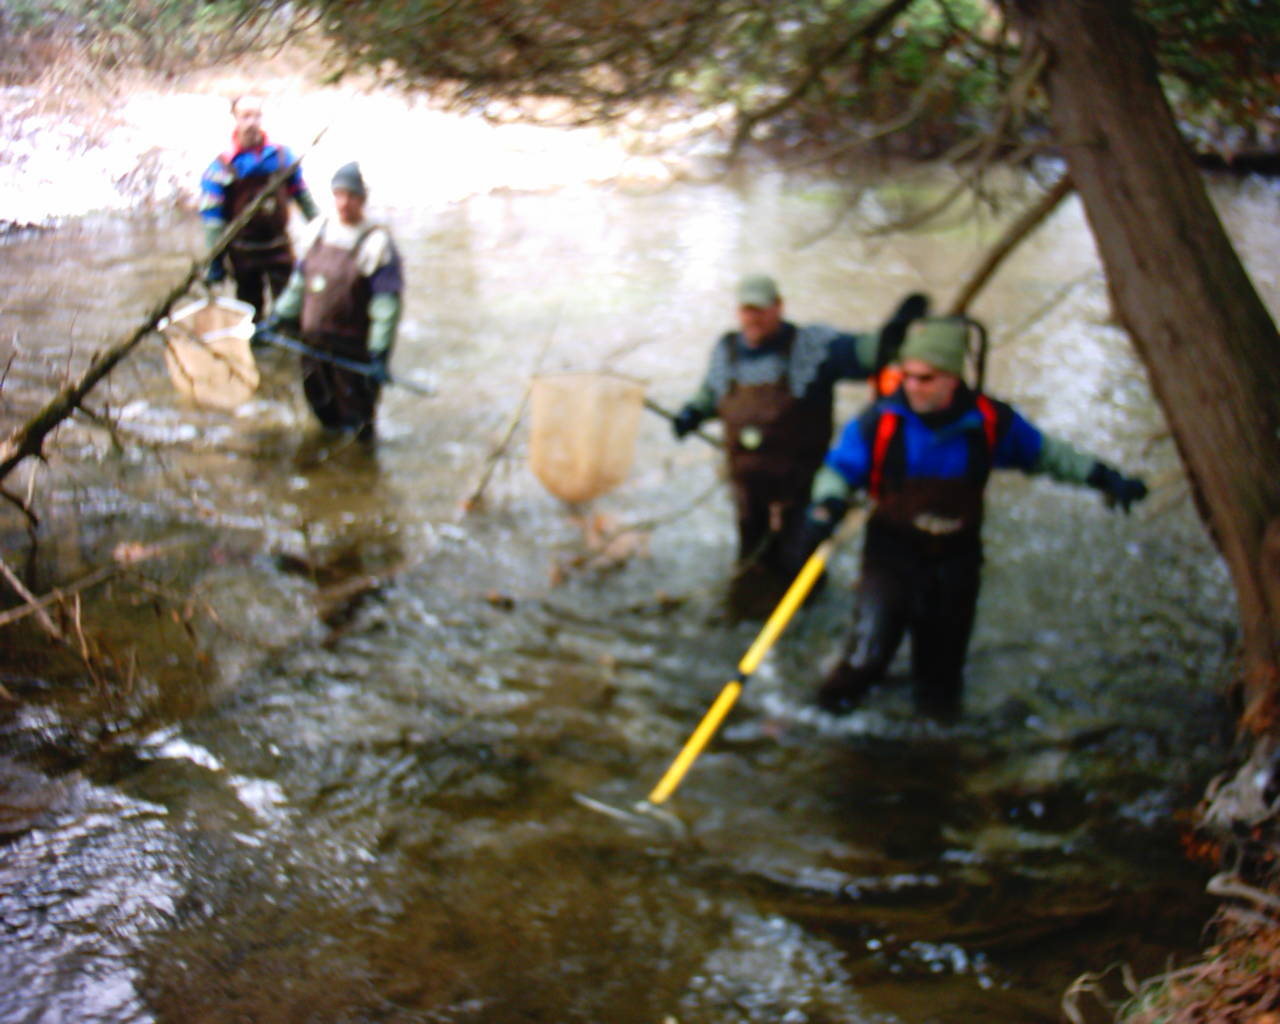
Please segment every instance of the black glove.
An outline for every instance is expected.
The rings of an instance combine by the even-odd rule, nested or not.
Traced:
[[[930,301],[928,296],[922,293],[911,293],[902,300],[890,319],[888,323],[901,323],[905,324],[927,315],[930,307]]]
[[[902,300],[894,312],[881,328],[877,357],[877,369],[882,368],[894,361],[903,342],[907,328],[911,322],[928,314],[930,306],[930,299],[922,293],[911,293]]]
[[[264,318],[257,326],[257,331],[276,334],[297,335],[301,332],[299,320],[295,317],[287,317],[273,311]]]
[[[387,384],[390,380],[389,365],[389,351],[371,355],[368,375],[371,380],[383,385]]]
[[[848,508],[848,503],[841,499],[832,497],[809,505],[785,557],[787,570],[793,575],[798,574],[815,550],[830,537],[843,518]]]
[[[672,419],[673,432],[677,439],[682,439],[697,428],[703,422],[704,416],[697,408],[690,404],[684,406]]]
[[[220,256],[215,259],[211,260],[206,270],[204,278],[204,283],[209,286],[214,285],[226,280],[227,274],[225,263],[225,257]]]
[[[1087,485],[1103,493],[1108,508],[1119,507],[1124,513],[1129,514],[1131,505],[1145,498],[1149,492],[1146,484],[1139,478],[1125,476],[1112,467],[1097,461],[1086,479]]]

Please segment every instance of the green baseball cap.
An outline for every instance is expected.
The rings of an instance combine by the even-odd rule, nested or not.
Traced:
[[[740,305],[763,309],[772,306],[779,301],[780,295],[777,285],[773,278],[762,274],[754,274],[742,278],[737,287],[737,297]]]
[[[940,370],[963,377],[968,340],[968,325],[963,319],[954,317],[919,318],[909,326],[897,358],[900,363],[910,359],[920,360]]]

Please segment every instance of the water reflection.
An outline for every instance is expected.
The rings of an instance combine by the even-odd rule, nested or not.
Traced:
[[[835,188],[763,176],[729,186],[629,196],[606,189],[484,196],[435,211],[389,210],[406,261],[409,296],[394,372],[434,374],[436,398],[385,391],[375,447],[321,433],[308,419],[291,356],[262,354],[263,387],[234,417],[186,407],[170,392],[158,348],[142,353],[110,392],[123,450],[96,423],[69,423],[38,486],[51,513],[38,554],[45,586],[99,565],[120,538],[174,542],[147,580],[181,601],[130,604],[138,592],[121,585],[87,596],[82,612],[139,660],[135,688],[105,696],[66,674],[7,671],[0,734],[13,821],[1,863],[0,915],[9,927],[0,997],[4,1019],[510,1021],[1034,1021],[1056,1019],[1058,994],[1080,971],[1123,959],[1142,973],[1196,947],[1207,912],[1198,870],[1180,860],[1170,812],[1194,803],[1217,762],[1213,691],[1230,651],[1230,588],[1176,485],[1155,509],[1125,520],[1105,515],[1094,496],[1020,478],[993,485],[988,526],[989,563],[970,665],[971,714],[953,729],[916,720],[900,687],[839,722],[811,708],[812,686],[843,633],[857,544],[838,553],[827,595],[789,629],[675,799],[686,838],[632,828],[582,807],[575,793],[626,806],[648,791],[731,672],[758,626],[727,621],[721,600],[732,555],[731,516],[710,449],[675,444],[659,416],[643,421],[632,478],[590,511],[648,534],[648,544],[606,570],[573,567],[583,528],[527,471],[524,433],[498,449],[533,369],[611,369],[645,379],[655,399],[673,405],[699,377],[739,271],[764,265],[784,281],[792,315],[852,327],[876,325],[903,291],[923,286],[944,297],[977,241],[957,232],[871,243],[848,227],[817,238],[839,203]],[[1107,318],[1078,213],[1069,208],[992,289],[979,312],[996,330],[991,387],[1057,433],[1157,475],[1177,470],[1140,371]],[[12,243],[0,271],[5,335],[22,339],[4,395],[12,419],[56,360],[72,365],[140,309],[197,242],[194,224],[144,216],[103,221],[111,262],[88,229]],[[492,454],[497,464],[479,510],[459,508]],[[1280,247],[1267,235],[1245,254],[1264,272]],[[5,547],[21,551],[25,534],[5,511]],[[1258,201],[1248,189],[1223,197],[1229,211]],[[852,387],[840,396],[847,416],[865,395]]]

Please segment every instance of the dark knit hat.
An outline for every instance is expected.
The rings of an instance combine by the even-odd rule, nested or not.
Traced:
[[[335,191],[341,189],[362,197],[367,197],[367,190],[358,163],[353,161],[342,166],[335,173],[331,181],[331,189]]]

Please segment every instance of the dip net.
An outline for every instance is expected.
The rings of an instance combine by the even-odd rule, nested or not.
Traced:
[[[172,382],[179,392],[200,406],[228,410],[238,408],[254,394],[259,384],[259,375],[249,342],[254,331],[253,306],[230,298],[218,298],[189,304],[177,310],[171,318],[160,323],[159,327],[166,340],[165,359]]]
[[[614,489],[626,479],[631,467],[644,397],[644,386],[638,382],[609,374],[564,373],[535,376],[531,385],[530,467],[537,479],[554,495],[569,503],[587,502]]]

